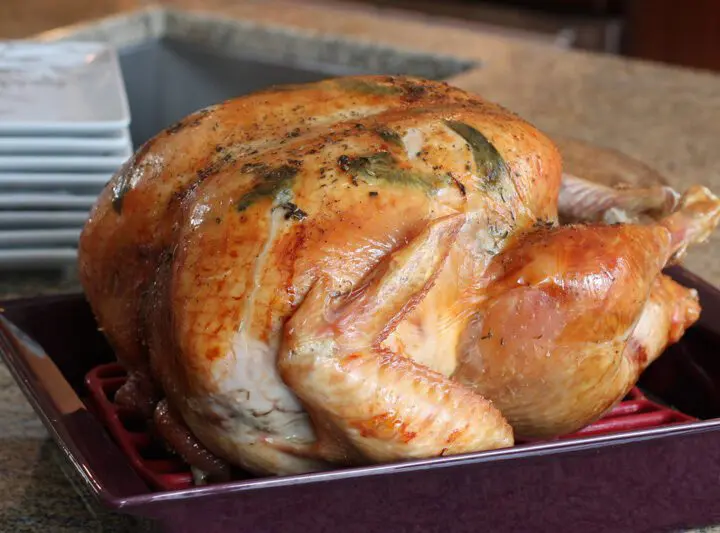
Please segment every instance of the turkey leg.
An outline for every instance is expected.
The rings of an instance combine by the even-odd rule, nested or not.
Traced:
[[[493,402],[512,425],[518,438],[542,438],[573,432],[598,418],[627,393],[646,366],[698,318],[697,294],[660,275],[660,270],[690,244],[703,239],[718,222],[720,202],[700,187],[685,194],[679,210],[653,225],[615,225],[565,226],[543,229],[524,236],[498,256],[487,273],[491,278],[487,301],[461,339],[458,368],[453,377]]]

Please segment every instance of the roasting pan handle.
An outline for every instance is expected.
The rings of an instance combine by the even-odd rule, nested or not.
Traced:
[[[98,421],[87,409],[75,391],[51,358],[39,344],[7,318],[0,314],[0,355],[5,362],[11,374],[67,460],[74,468],[90,491],[100,502],[112,507],[119,507],[127,496],[149,493],[148,487],[137,475]]]

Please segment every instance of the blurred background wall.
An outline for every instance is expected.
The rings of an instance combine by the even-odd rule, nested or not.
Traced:
[[[432,16],[451,17],[467,21],[481,22],[510,31],[517,30],[545,35],[564,41],[573,47],[618,54],[664,62],[672,64],[720,71],[720,0],[441,0],[351,0],[356,3],[407,9]]]
[[[383,9],[402,9],[421,17],[450,19],[454,24],[467,24],[517,36],[554,42],[559,45],[653,60],[672,64],[720,71],[720,0],[343,0],[346,4]],[[106,15],[121,10],[161,3],[199,8],[231,5],[239,0],[0,0],[0,38],[17,38],[77,21]],[[290,0],[299,3],[323,4],[334,0]],[[241,0],[260,2],[264,0]]]

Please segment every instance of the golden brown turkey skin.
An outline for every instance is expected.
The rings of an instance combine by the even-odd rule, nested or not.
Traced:
[[[258,473],[293,473],[349,464],[432,456],[508,446],[514,437],[503,415],[527,433],[579,427],[616,401],[638,373],[620,376],[591,407],[533,406],[527,401],[556,376],[557,385],[586,387],[586,379],[605,380],[591,367],[575,376],[563,365],[507,365],[527,343],[503,345],[489,356],[475,331],[511,298],[526,298],[513,287],[525,262],[533,272],[549,266],[560,280],[572,263],[599,259],[633,266],[608,287],[608,298],[619,303],[633,297],[606,335],[618,349],[602,364],[622,366],[636,324],[656,298],[651,290],[667,258],[677,249],[673,235],[700,235],[678,230],[687,220],[649,227],[628,226],[629,245],[607,246],[613,232],[599,227],[577,227],[583,258],[562,262],[554,253],[568,254],[555,227],[562,162],[552,142],[520,118],[479,98],[441,83],[402,77],[363,77],[266,91],[220,104],[191,116],[146,144],[113,180],[99,199],[80,242],[80,270],[87,296],[119,359],[130,369],[136,385],[123,391],[149,415],[161,396],[213,454]],[[597,272],[588,267],[577,274],[574,294],[555,303],[567,332],[555,332],[558,339],[572,338],[583,350],[594,351],[606,338],[567,317],[604,309],[588,282]],[[674,339],[691,321],[689,312],[666,312],[661,302],[652,320],[673,315]],[[514,402],[505,400],[511,379],[521,380],[529,393]],[[702,210],[706,226],[716,223],[717,202],[709,196]],[[483,364],[497,356],[499,379],[486,380]],[[630,244],[649,236],[657,245],[649,251]],[[507,322],[504,327],[521,331],[523,324]],[[567,394],[556,390],[558,401],[567,402]],[[539,266],[536,251],[547,250]],[[527,309],[537,301],[529,292]]]
[[[461,362],[454,377],[493,401],[512,424],[518,438],[531,439],[561,435],[574,431],[600,416],[629,391],[645,368],[676,337],[670,332],[685,329],[697,319],[699,308],[694,294],[658,274],[670,255],[671,234],[661,226],[614,225],[610,226],[568,226],[540,230],[524,236],[499,255],[490,269],[495,280],[488,290],[489,299],[479,312],[473,325],[466,328],[460,348]],[[669,290],[677,297],[662,300]],[[663,301],[661,309],[656,309],[655,300]],[[638,326],[638,318],[648,315]]]

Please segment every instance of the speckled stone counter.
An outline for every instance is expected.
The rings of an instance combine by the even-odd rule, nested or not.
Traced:
[[[539,43],[516,40],[423,21],[391,18],[379,11],[299,4],[295,2],[207,0],[201,4],[205,13],[174,13],[173,32],[190,32],[195,43],[205,41],[229,48],[244,46],[234,38],[234,27],[282,26],[304,35],[322,35],[339,41],[354,40],[371,47],[380,44],[418,52],[449,56],[478,65],[450,81],[504,104],[551,134],[575,137],[620,150],[655,167],[680,189],[692,183],[703,183],[720,192],[720,76],[562,50]],[[57,450],[4,367],[0,363],[0,531],[31,531],[66,532],[122,530],[105,520],[101,521],[84,505],[53,461]],[[100,30],[78,27],[49,33],[42,38],[71,37],[76,34],[101,37],[121,43],[148,36],[168,22],[161,16],[138,18],[131,14],[103,24]],[[77,283],[72,274],[65,277],[0,273],[0,297],[77,290]],[[705,246],[692,252],[686,265],[712,282],[720,284],[720,232]],[[89,4],[105,6],[102,12],[136,7],[137,1]],[[172,3],[193,9],[200,2],[179,0]],[[222,14],[222,28],[212,24]]]
[[[37,531],[62,532],[102,531],[100,523],[92,516],[74,491],[55,461],[60,452],[52,441],[48,439],[47,433],[39,420],[16,386],[6,367],[0,363],[0,446],[0,532],[33,532]]]

